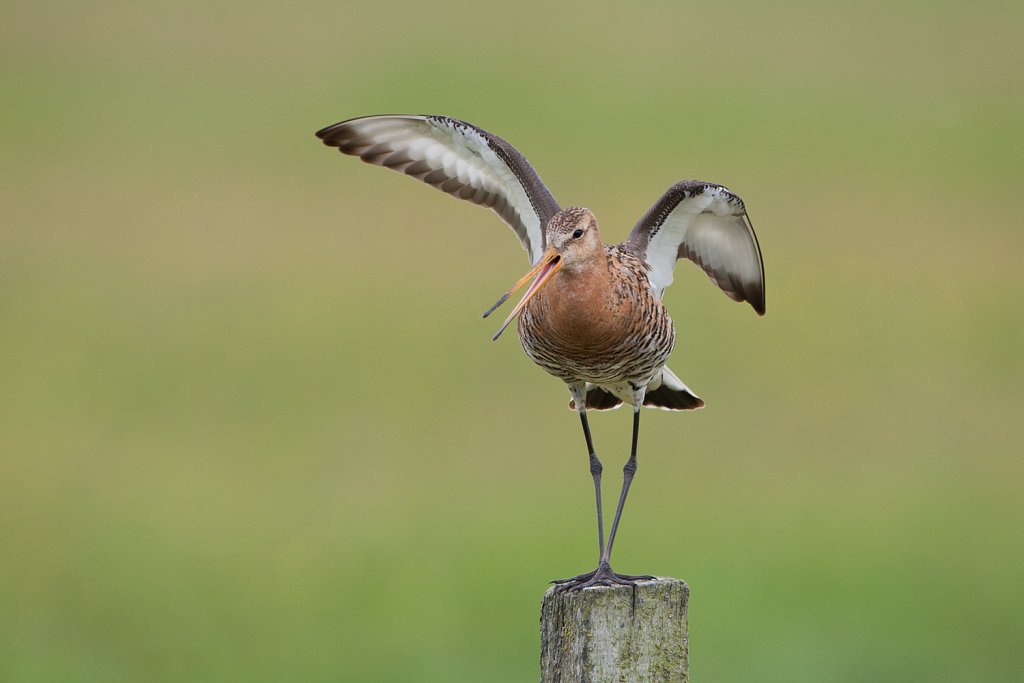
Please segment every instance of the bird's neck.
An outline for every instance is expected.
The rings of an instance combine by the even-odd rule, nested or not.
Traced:
[[[589,292],[602,289],[608,285],[612,279],[610,258],[605,250],[601,250],[585,260],[566,264],[552,279],[551,286],[563,291],[567,295],[571,296],[578,295],[582,292]]]

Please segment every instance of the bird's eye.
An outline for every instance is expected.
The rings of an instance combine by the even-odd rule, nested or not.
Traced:
[[[583,230],[578,228],[573,232],[572,237],[572,238],[576,239],[581,237],[583,233]]]

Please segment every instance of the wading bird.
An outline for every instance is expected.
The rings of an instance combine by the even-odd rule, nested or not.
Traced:
[[[483,315],[487,316],[532,278],[532,283],[493,339],[517,318],[519,340],[530,359],[566,383],[585,436],[596,499],[599,542],[599,565],[594,571],[554,582],[567,591],[597,585],[628,585],[653,577],[616,574],[610,564],[612,548],[629,488],[637,468],[637,444],[641,406],[687,411],[705,405],[665,364],[675,344],[675,328],[660,299],[672,281],[675,262],[684,257],[696,263],[732,300],[748,302],[760,316],[765,312],[764,275],[759,247],[742,200],[723,186],[692,179],[675,184],[642,216],[625,242],[614,246],[603,245],[595,216],[588,208],[561,208],[529,162],[506,141],[474,125],[446,116],[379,115],[348,120],[325,128],[315,134],[326,144],[365,161],[407,174],[452,195],[492,209],[514,230],[534,267]],[[592,441],[586,411],[612,409],[623,403],[633,406],[632,444],[611,529],[605,544],[601,496],[601,466]]]

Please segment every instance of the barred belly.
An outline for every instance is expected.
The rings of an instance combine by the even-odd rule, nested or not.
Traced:
[[[581,344],[578,339],[559,334],[545,319],[534,316],[528,308],[524,310],[519,322],[519,337],[525,351],[534,362],[549,373],[568,383],[587,382],[602,386],[609,386],[627,383],[635,387],[644,386],[652,380],[665,364],[674,347],[675,335],[672,321],[659,305],[653,317],[644,319],[645,325],[628,325],[629,329],[619,328],[616,332],[603,338],[592,339],[590,344]]]

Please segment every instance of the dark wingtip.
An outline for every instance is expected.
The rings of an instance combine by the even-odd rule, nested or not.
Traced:
[[[764,316],[766,309],[766,298],[762,279],[761,285],[744,292],[743,294],[744,298],[751,306],[759,316]]]
[[[327,145],[333,144],[328,139],[332,133],[341,123],[337,123],[325,127],[315,132],[315,137],[319,139]]]

